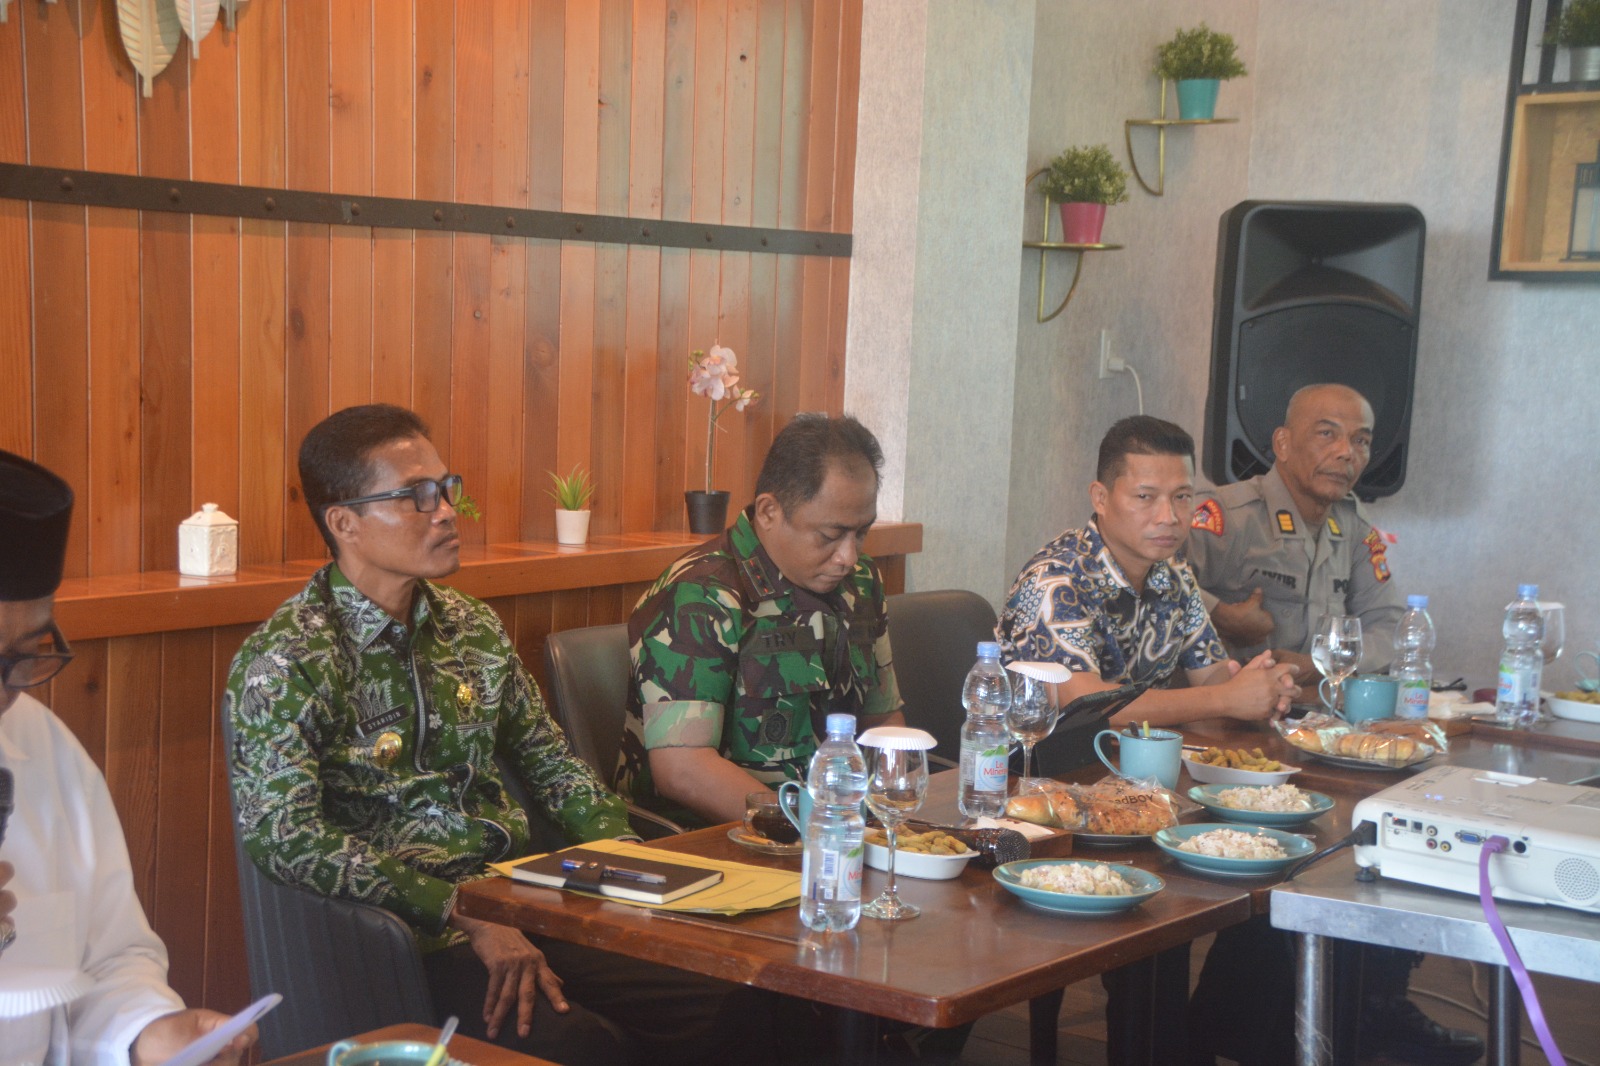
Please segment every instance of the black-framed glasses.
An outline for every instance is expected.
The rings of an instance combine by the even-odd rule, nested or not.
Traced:
[[[64,636],[53,622],[49,631],[54,651],[28,654],[0,654],[0,685],[13,689],[23,689],[38,686],[50,680],[62,671],[75,656]]]
[[[406,487],[360,497],[333,502],[328,507],[353,505],[378,502],[394,499],[410,498],[418,512],[429,513],[438,509],[441,498],[456,508],[463,495],[463,480],[460,475],[448,474],[442,478],[422,480]]]

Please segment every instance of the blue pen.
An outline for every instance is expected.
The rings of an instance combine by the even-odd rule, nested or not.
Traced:
[[[561,864],[561,868],[566,871],[597,867],[601,878],[611,877],[617,879],[649,884],[663,884],[667,881],[664,876],[637,870],[572,859],[564,859]]]

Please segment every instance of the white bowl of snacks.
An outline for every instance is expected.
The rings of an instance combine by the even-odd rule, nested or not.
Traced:
[[[922,879],[943,880],[957,878],[977,852],[947,833],[937,830],[916,832],[903,828],[898,831],[895,868],[897,878],[902,875]],[[884,829],[870,827],[866,832],[866,865],[878,870],[887,870],[888,854]]]
[[[1195,782],[1209,784],[1241,784],[1264,785],[1282,784],[1299,771],[1299,767],[1283,764],[1262,754],[1261,749],[1228,749],[1209,747],[1202,752],[1184,751],[1182,755],[1183,764]]]
[[[1591,723],[1600,722],[1600,693],[1578,690],[1568,690],[1545,696],[1553,716],[1560,718]]]

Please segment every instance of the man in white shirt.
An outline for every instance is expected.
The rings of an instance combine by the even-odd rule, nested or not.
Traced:
[[[71,650],[53,620],[53,596],[61,578],[73,497],[66,483],[43,467],[0,450],[0,768],[12,776],[13,804],[0,844],[0,980],[0,1056],[6,1063],[123,1066],[162,1062],[227,1019],[214,1011],[187,1008],[166,982],[167,958],[164,946],[148,924],[134,888],[125,839],[102,774],[64,724],[24,690],[45,683],[70,662]],[[235,1039],[214,1061],[235,1064],[255,1039],[254,1030]]]

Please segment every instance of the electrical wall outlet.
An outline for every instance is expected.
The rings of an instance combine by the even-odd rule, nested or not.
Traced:
[[[1102,329],[1100,335],[1099,367],[1098,377],[1102,379],[1109,378],[1114,374],[1124,371],[1126,367],[1122,359],[1112,354],[1111,336],[1109,329]]]

